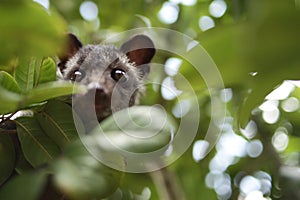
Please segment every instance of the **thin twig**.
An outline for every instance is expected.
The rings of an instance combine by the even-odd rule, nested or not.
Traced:
[[[13,130],[0,130],[0,134],[16,134],[17,132],[17,130],[15,129]]]
[[[3,124],[7,121],[11,119],[11,117],[12,117],[18,112],[16,111],[12,113],[7,117],[3,117],[5,116],[3,114],[2,117],[0,124]]]
[[[150,174],[155,185],[157,189],[160,199],[169,200],[185,200],[184,194],[180,186],[179,185],[177,178],[173,172],[171,171],[166,167],[151,173],[152,174]]]

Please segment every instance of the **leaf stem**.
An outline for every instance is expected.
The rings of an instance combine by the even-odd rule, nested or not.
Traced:
[[[10,125],[5,122],[7,122],[12,119],[10,118],[12,117],[18,112],[16,111],[14,112],[10,114],[6,117],[3,115],[1,116],[0,127],[0,133],[15,133],[16,130],[14,129],[12,129],[8,127]],[[1,129],[3,129],[5,130],[1,130]]]

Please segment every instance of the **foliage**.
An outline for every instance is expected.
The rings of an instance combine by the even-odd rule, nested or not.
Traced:
[[[141,1],[131,2],[122,0],[104,1],[94,1],[99,8],[99,13],[96,19],[90,21],[82,19],[78,9],[83,2],[74,0],[57,1],[53,0],[48,11],[35,3],[28,1],[3,1],[0,5],[0,94],[0,114],[3,115],[0,124],[0,199],[40,199],[47,196],[54,199],[64,196],[71,199],[162,199],[166,192],[159,177],[163,176],[166,180],[174,182],[177,198],[194,199],[256,199],[260,198],[285,199],[299,199],[299,126],[299,106],[291,110],[289,106],[299,104],[300,92],[297,81],[289,81],[299,79],[299,56],[300,14],[298,1],[258,0],[224,1],[228,8],[222,17],[214,17],[209,10],[213,0],[196,1],[195,5],[186,5],[185,1]],[[100,123],[103,132],[111,139],[117,141],[122,137],[121,147],[130,152],[139,153],[150,152],[168,144],[172,138],[170,129],[180,125],[180,118],[174,114],[174,109],[181,100],[192,99],[191,93],[196,92],[201,116],[200,125],[193,143],[179,159],[167,168],[170,172],[139,174],[125,173],[112,169],[101,163],[85,149],[83,141],[90,142],[101,140],[93,135],[84,136],[78,135],[68,97],[72,94],[87,92],[85,87],[57,80],[54,55],[62,51],[65,45],[64,34],[68,30],[76,34],[86,43],[94,43],[102,41],[116,33],[143,26],[162,27],[169,28],[186,34],[200,43],[216,63],[226,88],[207,88],[205,81],[185,58],[159,51],[155,57],[154,63],[165,63],[170,57],[182,59],[179,73],[171,78],[175,80],[176,87],[185,92],[175,100],[168,100],[151,84],[147,84],[147,93],[140,103],[149,105],[160,104],[169,114],[177,117],[176,123],[171,117],[160,134],[150,140],[137,141],[124,137],[123,130],[131,133],[142,132],[146,134],[156,133],[158,127],[155,123],[146,129],[136,128],[128,118],[121,124],[115,124],[113,116]],[[226,116],[222,125],[215,122],[215,132],[222,132],[215,148],[205,157],[197,158],[194,154],[200,151],[196,144],[203,144],[206,132],[214,114],[210,112],[215,97],[220,104],[226,104]],[[171,3],[179,12],[178,18],[174,23],[166,24],[157,16],[165,2]],[[143,114],[148,107],[134,107],[133,118],[137,124],[147,123],[148,118]],[[149,80],[161,82],[170,77],[163,69],[154,68]],[[203,16],[210,16],[214,21],[214,27],[208,30],[199,29],[199,19]],[[118,165],[126,168],[126,159],[114,155],[111,148],[104,152],[113,157]],[[159,40],[171,44],[177,43],[169,35],[161,35]],[[11,118],[16,112],[27,110],[31,114],[16,118]],[[179,77],[184,76],[192,86],[189,92]],[[275,92],[286,85],[285,96]],[[153,117],[160,120],[164,113],[158,111]],[[126,118],[121,111],[114,116],[120,119]],[[6,130],[12,122],[17,125],[16,129]],[[196,59],[202,57],[196,54],[191,56]],[[198,108],[193,103],[191,111]],[[274,121],[268,119],[268,114],[273,120],[278,115]],[[211,98],[211,90],[215,96]]]

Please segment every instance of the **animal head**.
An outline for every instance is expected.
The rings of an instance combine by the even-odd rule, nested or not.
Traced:
[[[58,66],[62,73],[64,79],[79,83],[87,86],[88,90],[87,94],[78,98],[80,101],[78,104],[80,109],[85,109],[87,104],[94,105],[96,113],[98,119],[101,120],[111,114],[111,113],[135,104],[139,97],[139,93],[143,91],[143,79],[150,71],[150,66],[149,64],[155,53],[154,45],[151,39],[144,35],[137,35],[131,38],[118,48],[112,45],[83,45],[77,37],[72,34],[68,34],[68,47],[64,54],[60,56],[60,62]]]

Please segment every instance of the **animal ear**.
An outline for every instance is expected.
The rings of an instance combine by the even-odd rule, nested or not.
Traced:
[[[140,68],[146,68],[141,70],[144,72],[149,72],[149,65],[143,65],[149,63],[151,63],[150,62],[154,55],[156,50],[152,41],[150,38],[144,35],[136,35],[127,41],[121,46],[120,50],[125,53],[131,62],[135,62],[136,66]]]
[[[68,34],[67,35],[67,41],[65,46],[65,50],[59,55],[58,56],[60,60],[60,63],[58,65],[59,69],[60,69],[62,73],[66,66],[65,66],[68,60],[76,54],[79,49],[83,46],[80,40],[74,35],[70,33]]]

